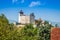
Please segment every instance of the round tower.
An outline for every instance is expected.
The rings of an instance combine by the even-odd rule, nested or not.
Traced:
[[[31,13],[30,16],[30,23],[34,24],[35,22],[35,18],[34,13]]]

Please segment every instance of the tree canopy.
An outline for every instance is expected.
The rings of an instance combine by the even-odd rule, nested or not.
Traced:
[[[34,29],[33,24],[27,24],[22,28],[18,28],[16,27],[15,29],[14,25],[10,24],[8,20],[4,14],[1,14],[0,17],[0,40],[50,40],[50,30],[52,26],[53,25],[49,24],[46,20],[45,23],[44,27],[42,24],[40,24],[41,22],[38,24],[40,25],[42,26],[39,26],[35,28]]]

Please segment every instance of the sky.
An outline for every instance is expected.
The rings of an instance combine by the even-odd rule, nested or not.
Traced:
[[[10,20],[18,21],[18,15],[20,10],[23,10],[24,14],[29,15],[30,13],[34,13],[35,15],[35,19],[43,18],[41,19],[46,20],[47,20],[55,22],[60,22],[60,0],[0,0],[0,15],[2,13],[6,15],[6,17]]]

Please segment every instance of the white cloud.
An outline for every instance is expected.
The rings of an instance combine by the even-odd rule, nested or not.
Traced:
[[[41,4],[39,1],[33,2],[35,1],[31,2],[32,3],[28,6],[30,7],[42,5]]]
[[[12,3],[24,3],[25,0],[12,0]]]

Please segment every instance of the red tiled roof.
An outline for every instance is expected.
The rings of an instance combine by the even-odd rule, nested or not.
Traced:
[[[51,30],[51,40],[60,40],[60,28],[54,28],[52,29]]]

